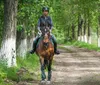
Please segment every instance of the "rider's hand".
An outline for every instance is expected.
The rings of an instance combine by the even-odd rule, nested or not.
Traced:
[[[52,33],[51,34],[52,30],[50,29],[50,36]]]
[[[42,32],[40,31],[38,31],[39,36],[43,35],[42,34]]]
[[[42,33],[40,29],[39,32],[40,33]]]

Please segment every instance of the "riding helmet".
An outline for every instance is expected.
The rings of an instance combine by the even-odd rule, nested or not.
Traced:
[[[49,8],[47,7],[43,7],[42,10],[42,12],[47,11],[49,12]]]

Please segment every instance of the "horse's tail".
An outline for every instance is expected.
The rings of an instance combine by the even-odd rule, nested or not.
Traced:
[[[44,64],[45,70],[48,65],[48,60],[44,60]]]

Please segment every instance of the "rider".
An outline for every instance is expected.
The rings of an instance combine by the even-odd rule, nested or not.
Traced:
[[[43,27],[48,27],[50,29],[50,33],[51,32],[53,25],[52,21],[50,16],[48,16],[49,10],[49,8],[47,7],[43,7],[42,9],[43,15],[39,18],[38,23],[38,30],[41,34],[41,29],[45,28]],[[54,36],[52,34],[51,37],[52,35],[52,40],[54,44],[54,50],[55,54],[60,54],[60,53],[57,49],[57,42]],[[36,50],[36,46],[38,41],[40,37],[38,36],[37,36],[33,43],[33,48],[30,52],[32,55]]]

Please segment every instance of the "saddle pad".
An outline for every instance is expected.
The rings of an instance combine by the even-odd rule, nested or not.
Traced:
[[[43,36],[41,36],[38,41],[37,44],[36,48],[37,46],[38,48],[39,43],[43,40]],[[50,40],[52,44],[53,45],[54,45],[53,41],[50,37]]]
[[[37,46],[38,48],[39,43],[43,40],[43,36],[41,36],[38,41],[37,44],[36,48]]]

